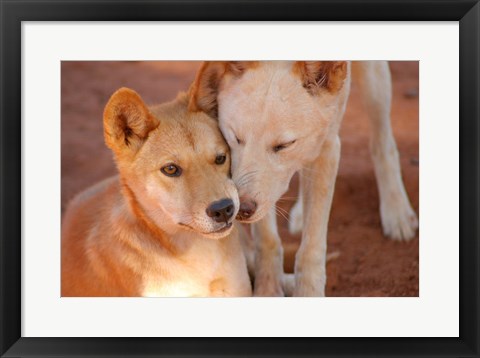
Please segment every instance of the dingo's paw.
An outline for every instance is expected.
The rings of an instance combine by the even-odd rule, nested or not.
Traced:
[[[295,275],[292,273],[285,273],[283,276],[283,289],[286,297],[290,297],[294,295],[293,294],[295,287]]]
[[[418,219],[416,214],[407,201],[407,202],[402,205],[390,205],[387,207],[381,207],[381,212],[382,226],[384,234],[394,240],[402,241],[407,241],[412,239],[415,237],[418,226]]]
[[[297,273],[295,278],[296,280],[295,284],[295,288],[293,294],[294,297],[325,297],[326,275],[322,274],[317,276],[311,275],[302,275]]]
[[[281,280],[265,279],[261,280],[263,279],[255,278],[254,296],[261,297],[284,297],[285,295],[283,289]]]

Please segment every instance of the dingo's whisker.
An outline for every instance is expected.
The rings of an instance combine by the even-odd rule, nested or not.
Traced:
[[[276,212],[280,215],[286,220],[287,220],[288,223],[290,223],[290,221],[288,217],[288,212],[282,208],[281,208],[277,206],[275,206],[275,208]]]
[[[250,171],[242,175],[237,181],[237,186],[240,187],[247,183],[251,178],[254,175],[258,173],[258,170],[252,170],[254,171]]]

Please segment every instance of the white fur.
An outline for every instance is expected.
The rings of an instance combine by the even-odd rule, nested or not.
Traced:
[[[231,148],[233,178],[238,188],[240,197],[254,200],[259,204],[256,212],[248,222],[254,222],[252,230],[256,241],[255,276],[255,295],[268,296],[284,296],[283,262],[281,243],[277,230],[274,206],[276,202],[287,189],[291,178],[296,171],[301,171],[301,195],[291,211],[290,230],[295,233],[303,228],[302,241],[296,257],[294,296],[325,296],[326,272],[327,226],[340,155],[340,143],[338,133],[349,94],[352,75],[360,86],[372,124],[371,150],[380,196],[380,206],[383,232],[394,240],[408,240],[414,237],[418,226],[417,217],[410,204],[403,185],[398,155],[390,124],[391,82],[388,64],[383,61],[375,61],[348,63],[348,73],[342,87],[335,95],[325,92],[317,96],[309,94],[302,86],[298,78],[292,74],[292,62],[275,61],[263,62],[257,67],[249,69],[240,77],[229,76],[223,81],[218,98],[220,127]],[[293,139],[297,140],[292,146],[279,153],[271,152],[272,144],[288,142]]]

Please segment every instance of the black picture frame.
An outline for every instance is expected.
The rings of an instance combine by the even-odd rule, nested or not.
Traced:
[[[479,173],[479,34],[480,6],[477,0],[326,0],[262,0],[258,1],[244,0],[223,1],[219,0],[124,0],[120,1],[62,0],[0,0],[1,26],[0,149],[0,228],[1,232],[0,283],[0,352],[2,357],[66,356],[199,356],[245,357],[250,356],[386,356],[479,357],[479,237],[478,233]],[[460,273],[460,337],[455,338],[199,338],[21,338],[21,252],[22,218],[21,81],[21,21],[141,21],[169,21],[173,20],[194,21],[294,21],[459,21],[460,31]]]

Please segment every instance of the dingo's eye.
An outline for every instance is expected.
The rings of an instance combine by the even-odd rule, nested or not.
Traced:
[[[161,172],[167,176],[172,177],[176,177],[180,176],[182,171],[181,168],[173,164],[169,164],[161,168]]]
[[[224,154],[219,154],[221,155],[217,155],[215,160],[215,164],[220,165],[224,164],[226,160],[226,155]]]
[[[285,143],[274,146],[273,149],[274,152],[278,152],[284,149],[285,149],[290,146],[296,142],[296,140],[295,140]]]

